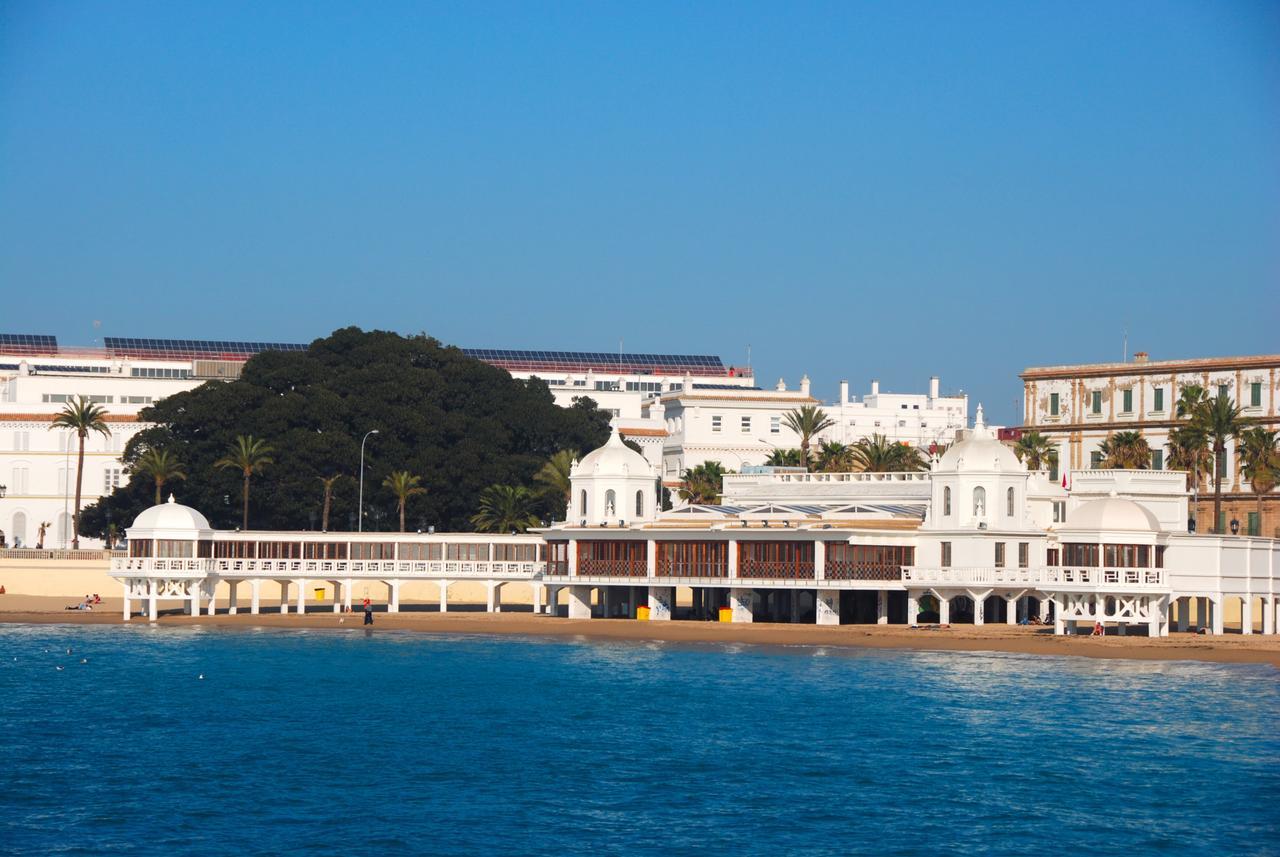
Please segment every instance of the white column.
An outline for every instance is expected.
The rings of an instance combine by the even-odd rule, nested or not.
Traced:
[[[907,623],[909,627],[918,624],[919,606],[919,601],[918,594],[913,590],[907,591]]]
[[[882,590],[876,592],[877,598],[877,624],[883,625],[888,624],[888,610],[889,592]]]
[[[568,542],[568,575],[572,577],[577,576],[578,570],[578,543],[576,539],[570,538]]]
[[[1047,622],[1050,610],[1050,598],[1041,598],[1039,601],[1039,617],[1042,623]]]
[[[939,624],[950,624],[950,598],[939,596]]]
[[[729,580],[738,578],[739,562],[739,542],[733,538],[728,541],[728,556],[727,571]]]
[[[732,623],[751,623],[753,619],[753,591],[749,589],[735,588],[730,590],[730,605],[732,612]]]
[[[486,581],[487,597],[487,612],[493,613],[500,612],[501,608],[501,598],[500,591],[501,583],[494,581]]]
[[[1275,616],[1273,608],[1273,600],[1272,596],[1268,595],[1263,598],[1262,619],[1263,626],[1262,633],[1265,635],[1273,635],[1275,632]]]
[[[1147,600],[1149,615],[1148,628],[1148,636],[1154,638],[1161,637],[1162,617],[1162,611],[1165,600],[1163,597],[1148,597]]]
[[[154,578],[149,580],[148,591],[148,610],[149,620],[153,622],[158,619],[158,601],[157,582]]]
[[[300,579],[297,582],[296,610],[298,615],[304,615],[306,611],[306,595],[307,581]]]
[[[976,626],[985,624],[985,606],[986,596],[971,596],[974,606],[974,624]]]
[[[545,587],[544,584],[535,583],[531,584],[533,602],[533,611],[535,615],[543,612],[544,591]]]
[[[351,579],[343,579],[343,610],[348,611],[352,610],[353,587]]]
[[[196,580],[189,583],[188,592],[188,603],[186,606],[186,611],[188,615],[199,617],[200,613],[200,599],[199,584]]]
[[[1241,620],[1242,634],[1249,635],[1253,634],[1252,611],[1252,595],[1244,595],[1241,600]]]
[[[211,586],[207,606],[207,615],[212,616],[216,614],[216,580],[211,583]]]
[[[666,621],[671,619],[675,592],[674,587],[656,586],[649,586],[648,591],[648,597],[649,617],[651,621]]]
[[[818,539],[814,541],[814,559],[815,579],[820,581],[825,579],[825,564],[826,546],[824,540]]]
[[[1054,631],[1055,635],[1065,635],[1065,622],[1062,617],[1062,605],[1055,597],[1052,602],[1054,617]]]
[[[570,619],[591,619],[591,588],[587,586],[569,586],[568,613]]]
[[[558,606],[559,594],[561,587],[553,585],[546,585],[546,602],[544,608],[544,612],[548,615],[554,616],[558,615]]]
[[[447,580],[437,580],[439,591],[439,611],[442,613],[448,613],[448,589],[451,581]]]
[[[251,601],[250,610],[251,614],[256,615],[260,614],[260,591],[261,579],[254,578],[250,581],[251,587]]]
[[[1209,615],[1209,598],[1200,596],[1197,600],[1197,628],[1202,627],[1209,631],[1211,630],[1211,623]]]
[[[840,601],[840,591],[833,589],[819,589],[817,593],[816,604],[816,625],[840,625],[840,615],[839,611]]]
[[[123,582],[123,621],[129,621],[131,617],[130,583],[127,580]]]
[[[656,554],[656,540],[648,539],[646,546],[647,577],[653,580],[656,576],[657,563]]]
[[[1185,633],[1188,629],[1188,615],[1190,608],[1190,598],[1179,598],[1175,600],[1177,608],[1176,631]]]
[[[289,581],[280,581],[280,608],[279,612],[283,615],[289,612]]]
[[[1018,619],[1018,609],[1019,597],[1016,596],[1011,598],[1006,598],[1006,625],[1017,625]]]
[[[1212,620],[1212,633],[1216,635],[1222,635],[1224,632],[1224,613],[1221,595],[1219,598],[1210,598],[1210,612]]]
[[[229,593],[229,607],[228,609],[229,615],[237,615],[237,595],[238,581],[234,580],[228,581]]]
[[[387,581],[389,596],[388,613],[399,613],[400,589],[402,581],[398,580]]]

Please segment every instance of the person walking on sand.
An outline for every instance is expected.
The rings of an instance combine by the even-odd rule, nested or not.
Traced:
[[[365,598],[364,605],[364,618],[363,625],[370,625],[374,624],[373,614],[369,600]]]

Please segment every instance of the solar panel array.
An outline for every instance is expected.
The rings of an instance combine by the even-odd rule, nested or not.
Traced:
[[[116,356],[144,359],[165,359],[180,360],[201,359],[224,360],[245,360],[261,351],[304,351],[309,347],[303,344],[289,343],[190,340],[118,337],[104,337],[105,347]]]
[[[0,351],[6,354],[45,355],[55,355],[59,352],[56,337],[47,335],[19,334],[6,334],[0,333]]]
[[[540,371],[579,372],[594,371],[635,374],[686,374],[705,376],[726,376],[728,372],[719,357],[706,355],[649,354],[488,349],[462,349],[467,356],[510,370],[535,372]]]

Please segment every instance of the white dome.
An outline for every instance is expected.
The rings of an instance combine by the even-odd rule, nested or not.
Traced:
[[[571,476],[638,476],[653,477],[653,469],[644,456],[626,446],[615,427],[605,445],[592,451],[583,457],[572,470]]]
[[[982,427],[978,427],[964,434],[962,439],[951,445],[941,457],[938,469],[942,471],[980,471],[985,472],[996,471],[1021,472],[1025,469],[1011,448],[997,440],[990,431]]]
[[[165,503],[153,506],[140,513],[133,523],[131,529],[158,530],[211,530],[208,520],[196,509],[177,503],[171,494],[169,500]]]
[[[1116,497],[1109,497],[1084,503],[1072,512],[1066,525],[1060,529],[1064,531],[1088,531],[1159,532],[1161,528],[1157,519],[1148,509],[1133,501]]]

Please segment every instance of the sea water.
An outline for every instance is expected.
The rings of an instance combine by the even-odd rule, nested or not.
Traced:
[[[0,628],[0,854],[901,854],[1280,854],[1280,678],[1273,667],[1075,659],[983,653],[900,652],[429,635],[405,632],[39,626]]]

